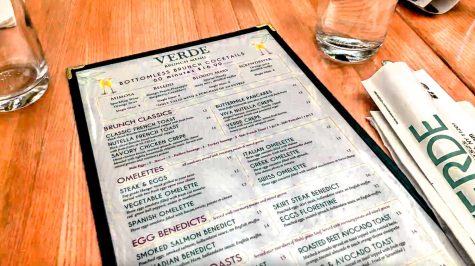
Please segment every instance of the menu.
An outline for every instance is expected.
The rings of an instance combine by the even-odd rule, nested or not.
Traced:
[[[270,26],[262,26],[181,45],[70,69],[69,80],[97,232],[104,264],[133,265],[220,265],[360,265],[379,264],[452,265],[462,262],[428,212],[427,208],[394,165],[316,78]]]

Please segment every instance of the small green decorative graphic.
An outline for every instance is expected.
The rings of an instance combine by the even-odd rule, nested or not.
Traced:
[[[100,89],[102,95],[107,95],[108,93],[108,89],[111,93],[115,93],[117,92],[113,89],[112,78],[106,76],[106,72],[102,71],[89,70],[87,71],[81,72],[77,75],[78,79],[78,83],[82,86],[85,86],[90,88],[96,90],[98,85],[99,85]]]
[[[106,78],[104,79],[99,79],[98,81],[101,88],[103,92],[102,94],[105,95],[107,94],[106,89],[108,88],[110,89],[112,93],[116,93],[115,92],[112,87],[112,79],[110,78]]]
[[[268,54],[273,54],[267,48],[267,47],[266,43],[269,37],[269,35],[267,34],[265,35],[252,37],[251,39],[257,39],[257,40],[252,42],[251,44],[255,49],[261,53],[261,55],[265,55],[264,51]]]

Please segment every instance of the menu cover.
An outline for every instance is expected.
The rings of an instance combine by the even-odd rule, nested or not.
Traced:
[[[447,265],[460,263],[460,259],[432,219],[433,214],[393,163],[269,25],[265,25],[198,41],[69,69],[68,77],[103,264],[138,265],[298,265],[426,264]]]

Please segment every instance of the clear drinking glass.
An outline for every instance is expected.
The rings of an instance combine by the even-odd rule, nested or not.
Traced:
[[[316,38],[322,51],[332,59],[342,62],[355,63],[368,59],[376,53],[385,38],[390,20],[394,12],[398,0],[317,0],[317,15]]]
[[[12,111],[24,107],[37,101],[45,92],[48,86],[48,72],[42,49],[25,8],[23,0],[0,0],[0,18],[5,19],[9,13],[7,9],[13,10],[14,17],[16,22],[15,26],[7,20],[0,21],[0,112]]]

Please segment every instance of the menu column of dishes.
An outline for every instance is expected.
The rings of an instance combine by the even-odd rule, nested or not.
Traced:
[[[98,175],[103,202],[92,203],[104,205],[110,232],[97,232],[112,240],[116,260],[119,265],[308,265],[347,265],[377,263],[392,264],[423,264],[446,265],[458,262],[458,257],[441,232],[382,162],[311,81],[277,40],[274,31],[257,29],[212,41],[205,41],[178,49],[90,66],[74,71],[73,87],[80,91],[80,99],[73,99],[76,108],[84,110],[80,115],[87,123],[87,131],[89,139],[93,154],[95,165]]]

